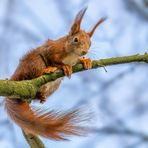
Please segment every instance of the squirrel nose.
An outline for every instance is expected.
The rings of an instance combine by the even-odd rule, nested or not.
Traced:
[[[82,52],[82,56],[83,55],[87,54],[87,51],[83,50]]]

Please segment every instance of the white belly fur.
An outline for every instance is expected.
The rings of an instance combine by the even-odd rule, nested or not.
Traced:
[[[79,58],[79,56],[73,53],[70,54],[66,57],[63,59],[63,63],[66,64],[71,65],[72,66],[76,64]]]

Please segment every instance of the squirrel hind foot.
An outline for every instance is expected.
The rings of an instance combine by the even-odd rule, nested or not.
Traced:
[[[41,101],[39,102],[43,104],[46,100],[47,97],[46,96],[43,92],[39,91],[36,96],[36,100],[37,99]]]
[[[56,67],[50,67],[52,66],[45,68],[42,73],[45,74],[47,74],[55,72],[58,68]]]

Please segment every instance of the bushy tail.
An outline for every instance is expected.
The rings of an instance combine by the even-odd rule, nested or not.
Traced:
[[[73,135],[85,135],[85,134],[87,131],[88,130],[84,127],[83,127],[82,123],[90,119],[89,115],[83,114],[78,110],[73,111],[65,113],[58,112],[52,111],[44,112],[40,110],[42,109],[37,109],[31,108],[27,102],[19,102],[17,101],[19,100],[6,98],[5,100],[6,106],[7,111],[13,121],[14,121],[22,128],[26,131],[33,134],[38,135],[44,136],[44,137],[56,140],[66,140],[68,136]]]

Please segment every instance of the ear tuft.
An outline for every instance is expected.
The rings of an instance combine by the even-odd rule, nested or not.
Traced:
[[[106,17],[102,17],[96,24],[92,29],[89,33],[88,31],[88,34],[91,38],[94,33],[97,27],[108,18]]]
[[[81,9],[76,16],[73,24],[70,31],[70,35],[72,35],[80,31],[80,26],[84,15],[87,9],[87,7],[86,7],[82,9]]]

